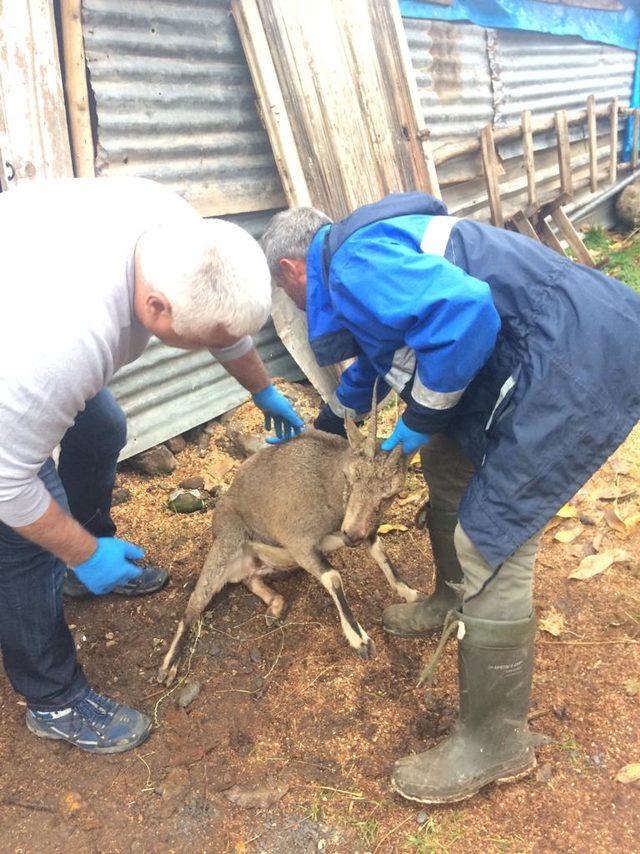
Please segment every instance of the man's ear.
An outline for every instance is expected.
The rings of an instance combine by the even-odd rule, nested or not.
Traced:
[[[281,258],[279,262],[281,276],[284,281],[290,283],[297,281],[297,266],[294,260],[285,258]]]
[[[172,312],[171,305],[167,297],[159,291],[152,291],[147,294],[144,302],[146,310],[152,319],[157,319],[163,316],[171,318]]]
[[[344,420],[345,428],[350,446],[355,451],[361,448],[366,439],[360,431],[354,421],[350,417],[345,415]]]

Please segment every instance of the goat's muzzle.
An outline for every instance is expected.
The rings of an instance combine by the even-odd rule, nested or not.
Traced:
[[[363,542],[365,538],[365,534],[359,534],[352,532],[348,532],[343,529],[341,532],[342,534],[343,540],[346,546],[352,548],[359,546]]]

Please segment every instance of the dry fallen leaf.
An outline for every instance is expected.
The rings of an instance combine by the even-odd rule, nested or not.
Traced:
[[[587,580],[603,572],[616,562],[621,562],[628,559],[628,553],[622,549],[606,550],[598,554],[588,556],[583,559],[575,570],[569,574],[568,578],[576,580]]]
[[[625,536],[627,536],[629,532],[625,523],[619,515],[614,504],[606,507],[604,514],[604,518],[608,526],[617,532]]]
[[[559,526],[562,522],[562,519],[558,516],[554,516],[547,524],[544,530],[547,532],[552,530]]]
[[[624,519],[624,523],[628,532],[632,532],[640,523],[640,512],[636,512],[628,516]]]
[[[540,631],[546,632],[554,637],[559,637],[564,630],[565,626],[563,615],[554,609],[551,609],[546,616],[540,619],[539,624],[538,623]]]
[[[407,526],[400,524],[386,523],[379,526],[378,531],[379,534],[385,534],[394,531],[398,531],[403,532],[408,530]]]
[[[624,784],[630,784],[636,786],[640,786],[640,762],[636,763],[632,763],[625,766],[617,773],[615,780]]]
[[[625,461],[616,457],[611,460],[611,467],[614,473],[621,475],[627,475],[630,470],[630,465]]]
[[[399,506],[404,506],[411,503],[415,503],[426,498],[426,490],[419,490],[408,495],[402,498],[399,498],[397,502]]]
[[[566,504],[557,511],[556,516],[563,518],[572,518],[577,517],[578,513],[577,509],[568,504]]]
[[[563,529],[557,532],[554,537],[555,540],[561,543],[570,543],[578,537],[582,531],[581,526],[574,526],[574,527]]]
[[[637,494],[637,489],[629,490],[621,492],[616,490],[612,491],[610,488],[597,495],[597,500],[604,501],[613,501],[617,500],[620,501],[631,497]]]
[[[628,696],[635,696],[640,694],[640,679],[628,679],[624,684],[625,691]]]
[[[592,544],[595,551],[598,552],[600,550],[604,536],[604,532],[601,531],[596,534],[593,539]]]

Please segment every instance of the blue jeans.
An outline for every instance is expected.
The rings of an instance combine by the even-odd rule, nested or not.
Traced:
[[[85,690],[87,682],[76,657],[75,645],[64,616],[62,590],[66,567],[58,558],[22,537],[9,527],[0,522],[0,642],[5,670],[14,690],[24,696],[30,709],[51,711],[67,707]],[[38,475],[54,499],[95,536],[113,536],[116,528],[110,516],[111,496],[115,479],[117,458],[126,441],[126,422],[124,414],[110,392],[105,389],[88,402],[62,440],[58,472],[51,458],[44,465]]]

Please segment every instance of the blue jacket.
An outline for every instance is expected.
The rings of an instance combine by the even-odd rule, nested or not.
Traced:
[[[443,431],[457,439],[477,469],[460,506],[460,523],[485,558],[494,568],[540,529],[622,442],[640,416],[640,297],[627,287],[597,271],[578,265],[531,239],[487,225],[448,216],[443,203],[425,194],[396,194],[359,209],[340,223],[319,229],[307,256],[307,309],[310,343],[320,364],[327,365],[353,357],[357,360],[343,373],[332,408],[339,414],[367,414],[376,375],[384,380],[382,393],[393,387],[408,405],[404,418],[410,428],[428,433]]]

